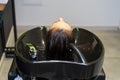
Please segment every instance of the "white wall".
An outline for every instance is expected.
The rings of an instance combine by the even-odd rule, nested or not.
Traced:
[[[9,0],[0,0],[0,4],[6,4],[8,1]]]
[[[17,25],[50,25],[60,17],[62,17],[68,22],[72,25],[79,26],[108,26],[106,27],[115,26],[119,26],[120,22],[120,0],[15,0],[16,14]]]

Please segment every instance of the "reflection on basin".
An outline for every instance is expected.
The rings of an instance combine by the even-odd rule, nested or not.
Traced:
[[[47,31],[46,27],[37,27],[26,32],[22,35],[20,37],[17,41],[16,44],[16,59],[17,67],[19,70],[19,72],[27,76],[31,76],[40,77],[52,80],[58,80],[58,78],[62,80],[62,78],[67,80],[68,79],[88,79],[94,77],[96,77],[101,70],[102,68],[104,57],[104,48],[102,43],[98,37],[92,33],[87,30],[80,28],[75,28],[73,29],[73,33],[75,40],[74,44],[71,44],[71,48],[73,49],[73,53],[75,54],[75,58],[74,61],[56,60],[46,60],[45,51],[45,46],[46,42],[45,42]],[[32,43],[35,47],[37,50],[37,54],[35,59],[33,60],[30,56],[28,50],[26,46],[26,43]]]

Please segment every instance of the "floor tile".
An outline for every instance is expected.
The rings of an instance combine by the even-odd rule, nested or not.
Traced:
[[[120,80],[120,58],[105,58],[104,64],[104,68],[106,75],[106,80]]]

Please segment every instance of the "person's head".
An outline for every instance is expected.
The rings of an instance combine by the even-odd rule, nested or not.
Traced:
[[[64,22],[62,18],[61,18],[56,22],[51,25],[53,26],[51,26],[49,31],[48,32],[47,36],[46,47],[47,57],[50,59],[57,59],[62,60],[63,58],[63,60],[67,58],[69,55],[68,53],[69,49],[69,44],[74,42],[74,39],[72,33],[72,29],[70,25],[65,22]]]
[[[70,25],[63,20],[63,18],[59,18],[58,21],[54,22],[50,28],[50,30],[65,30],[63,31],[68,32],[72,33],[72,29]]]

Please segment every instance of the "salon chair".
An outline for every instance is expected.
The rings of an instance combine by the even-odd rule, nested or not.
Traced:
[[[102,43],[98,37],[94,34],[87,30],[80,28],[73,28],[73,33],[75,40],[74,44],[71,43],[70,46],[71,50],[73,50],[73,54],[75,55],[75,59],[74,61],[56,60],[47,60],[45,56],[45,42],[47,31],[46,27],[37,27],[26,32],[20,36],[16,43],[15,57],[8,73],[8,80],[16,80],[14,79],[18,76],[24,80],[105,80],[105,75],[104,71],[102,67],[104,59],[104,48]],[[32,46],[32,50],[33,52],[30,51],[31,46]]]

